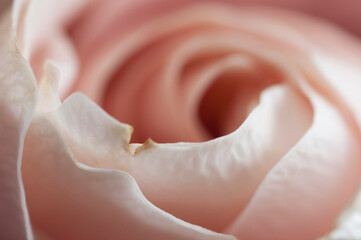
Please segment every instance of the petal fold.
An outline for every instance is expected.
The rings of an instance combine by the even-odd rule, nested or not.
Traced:
[[[28,63],[22,57],[18,50],[14,40],[16,27],[11,20],[10,12],[6,12],[2,17],[0,24],[0,194],[0,239],[32,239],[32,234],[25,202],[25,198],[20,169],[24,137],[26,132],[35,107],[36,97],[36,88],[35,79]],[[14,9],[14,16],[16,12],[19,9]]]
[[[40,116],[35,116],[28,132],[25,143],[23,166],[22,170],[27,194],[27,201],[32,222],[42,233],[51,238],[58,239],[152,239],[156,240],[165,239],[194,239],[235,240],[234,237],[216,233],[182,221],[157,208],[145,199],[133,178],[125,172],[114,170],[102,170],[89,167],[77,161],[56,130],[48,120]]]
[[[331,230],[336,219],[352,198],[356,191],[361,173],[361,154],[357,132],[339,110],[319,96],[311,93],[309,94],[314,110],[314,119],[311,128],[297,144],[279,161],[262,182],[245,210],[227,231],[241,239],[289,239],[290,235],[294,239],[315,239],[322,236]]]
[[[205,143],[188,143],[160,144],[148,141],[142,145],[136,144],[129,144],[131,130],[129,126],[118,122],[81,94],[76,94],[67,99],[55,112],[46,114],[46,118],[50,120],[66,142],[78,160],[83,163],[94,167],[120,169],[129,173],[133,176],[148,199],[158,207],[184,220],[215,230],[220,231],[230,223],[244,208],[252,196],[258,185],[270,169],[301,137],[311,124],[312,112],[309,104],[302,94],[291,87],[280,85],[266,90],[262,96],[260,105],[253,111],[242,126],[232,134]]]

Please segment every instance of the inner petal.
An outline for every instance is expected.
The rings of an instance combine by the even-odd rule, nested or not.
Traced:
[[[144,50],[132,57],[119,71],[108,85],[104,98],[104,109],[119,120],[134,126],[135,131],[132,137],[132,142],[143,142],[150,137],[158,142],[174,142],[183,141],[196,142],[208,140],[229,133],[237,128],[257,103],[260,91],[273,84],[280,83],[283,79],[283,75],[275,67],[253,55],[242,51],[245,47],[240,43],[236,41],[241,35],[215,29],[210,30],[206,29],[196,34],[193,30],[185,36],[163,41]],[[208,121],[215,119],[210,112],[225,120],[219,122],[222,126],[227,121],[227,127],[219,126],[224,129],[217,133],[212,132]],[[221,33],[228,34],[225,38],[208,38]],[[224,111],[219,110],[222,105]]]

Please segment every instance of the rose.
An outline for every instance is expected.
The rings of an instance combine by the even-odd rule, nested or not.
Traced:
[[[45,121],[44,126],[45,126],[46,121],[43,119],[34,119],[33,121],[33,125],[29,133],[30,134],[28,138],[32,139],[41,140],[42,136],[41,135],[37,138],[33,137],[38,135],[36,134],[47,132],[47,131],[37,131],[37,125],[36,123],[40,121]],[[70,136],[70,138],[68,142],[72,143],[74,150],[74,152],[79,152],[80,150],[80,155],[79,153],[78,156],[84,156],[85,152],[81,152],[83,146],[80,146],[80,149],[79,148],[77,149],[79,146],[75,145],[77,144],[76,142],[72,142],[72,140],[74,141],[73,136]],[[36,153],[40,154],[36,151],[40,151],[41,149],[35,150],[37,149],[35,145],[34,148],[29,148],[31,149],[30,153],[30,157],[29,155],[25,155],[25,160],[28,158],[34,158],[34,154],[36,159]],[[50,116],[47,116],[50,120],[51,118],[55,127],[57,124],[61,124],[61,122],[57,122],[56,118],[52,119],[51,113]],[[48,72],[49,78],[54,78],[50,75],[52,75],[52,68],[50,65],[48,68],[49,74]],[[30,175],[32,177],[29,177],[28,181],[25,181],[26,185],[27,184],[27,182],[35,181],[35,182],[37,181],[33,179],[34,177],[32,176],[36,175],[35,176],[37,175],[35,174],[34,175]],[[67,105],[69,106],[74,106],[76,107],[80,104],[76,101],[75,102],[71,102],[72,104]],[[43,99],[47,97],[46,95],[47,91],[45,90],[40,91],[45,95],[41,95]],[[64,115],[58,112],[57,114],[55,113],[54,113],[57,117],[61,117]],[[55,100],[53,101],[49,101],[50,103],[55,102],[55,104],[57,103],[56,99],[51,99],[51,98],[47,100]],[[48,108],[45,107],[40,105],[41,106],[39,111],[41,111]],[[65,128],[63,131],[67,130],[66,129],[66,126],[56,126],[59,128]],[[114,131],[113,127],[111,127],[111,131],[108,133],[111,134],[111,136]],[[36,215],[39,214],[41,215],[42,214],[41,210],[43,209],[35,209],[37,210],[41,213],[36,213]],[[28,170],[26,167],[24,173],[25,177],[28,174],[26,170]],[[109,154],[109,152],[116,152],[114,151],[109,151],[109,149],[108,148],[105,152]],[[37,186],[32,186],[33,187],[40,187],[38,186],[40,182],[35,183],[37,184],[33,184]],[[46,89],[47,85],[45,84],[47,83],[45,80],[43,89],[44,88]],[[92,118],[89,118],[92,120],[98,116],[98,114],[93,114],[96,115]],[[141,226],[141,222],[137,222],[137,227]],[[63,106],[63,110],[65,111],[67,110],[66,106]],[[50,175],[48,179],[55,181],[55,180],[51,178],[51,176]],[[86,156],[88,157],[84,160],[88,160],[89,161],[90,156]],[[34,222],[38,221],[38,222],[42,220],[37,220],[35,215],[35,220]],[[73,234],[75,233],[69,232],[65,233],[66,234]],[[297,100],[302,100],[301,99],[297,99],[297,96],[295,99],[297,104]],[[50,157],[51,156],[54,156],[55,153],[51,153]],[[51,234],[55,234],[58,232],[54,231],[56,232],[51,232]],[[276,234],[286,234],[281,232],[282,233],[273,233]],[[56,221],[62,222],[59,219],[56,219]],[[81,106],[79,110],[83,110],[83,108]],[[47,129],[51,134],[51,127],[49,131],[49,129]],[[104,134],[104,129],[100,132]],[[306,233],[308,234],[313,232],[311,231],[310,231]],[[52,229],[49,230],[45,230],[48,232],[51,230],[55,231]],[[76,121],[72,124],[76,124],[78,122]],[[61,143],[58,145],[56,145],[57,149]],[[155,230],[158,228],[156,227],[152,229]],[[289,96],[291,100],[292,100],[292,98],[292,96]],[[91,113],[86,114],[92,116]],[[30,147],[31,145],[31,141],[33,140],[29,140],[30,142]],[[104,232],[100,232],[101,234],[105,234]],[[49,91],[52,90],[51,88],[47,90]],[[31,172],[31,166],[28,166],[30,169]],[[44,101],[39,101],[42,103],[44,103]],[[67,135],[63,137],[66,139]],[[97,126],[97,124],[94,124],[94,126]],[[87,134],[89,134],[89,132],[84,133]],[[102,154],[102,152],[101,152],[97,154]],[[36,194],[36,191],[35,193],[33,192],[32,194]],[[104,194],[106,196],[108,192]],[[326,59],[322,59],[325,61],[326,61]],[[278,95],[276,94],[274,97],[275,97]],[[74,118],[76,119],[74,120],[80,120],[78,119]],[[88,124],[93,126],[93,125],[88,123]],[[30,201],[32,200],[30,196]],[[96,132],[96,129],[93,131]],[[50,105],[50,109],[51,111],[51,107]],[[25,153],[27,152],[25,149]],[[31,188],[31,182],[30,184],[29,182],[30,185]],[[40,206],[41,208],[44,206]],[[241,233],[239,234],[243,234],[245,233]],[[79,127],[78,125],[77,130]],[[105,136],[109,137],[108,135]],[[262,110],[265,111],[265,109]],[[66,132],[64,134],[66,135]],[[66,173],[69,174],[69,172]],[[88,183],[87,183],[87,184],[91,185]],[[330,184],[331,186],[333,185],[331,184]],[[31,204],[28,205],[31,206]],[[51,228],[50,225],[49,228]],[[243,60],[245,59],[240,59]],[[83,100],[78,100],[81,101]],[[86,104],[88,103],[83,103]],[[349,151],[344,151],[347,152]],[[148,153],[150,154],[149,151]],[[38,170],[39,171],[42,169]],[[75,215],[78,216],[80,215]],[[40,224],[41,226],[41,221]],[[44,226],[47,227],[49,226]],[[278,89],[277,91],[279,91]],[[282,89],[281,91],[283,91]],[[273,96],[272,94],[271,96]],[[301,115],[303,115],[302,113]],[[67,120],[66,118],[65,120]],[[62,132],[61,130],[60,132]],[[82,144],[84,144],[83,142]],[[348,145],[347,143],[346,145]],[[52,150],[51,148],[50,150]],[[40,155],[42,155],[41,153]],[[34,159],[33,161],[35,161]],[[93,162],[92,164],[94,164]],[[47,207],[49,207],[48,205]],[[132,210],[134,210],[133,208]],[[54,224],[53,226],[55,226]],[[44,227],[43,225],[42,227]],[[144,228],[143,230],[145,230]],[[58,234],[60,234],[59,232]],[[109,234],[108,232],[107,234]],[[267,111],[267,108],[266,109]],[[39,126],[38,127],[39,129]],[[61,148],[60,149],[61,151]],[[58,150],[59,152],[59,149]],[[36,204],[35,205],[36,207]],[[34,206],[33,207],[34,209]],[[101,227],[100,228],[101,230]]]
[[[82,104],[90,104],[86,102],[86,100],[76,99],[76,97],[68,101],[68,105],[65,104],[62,106],[60,110],[55,110],[55,113],[46,114],[47,119],[45,121],[44,116],[41,117],[35,117],[32,124],[32,126],[28,134],[27,146],[25,147],[24,168],[23,171],[24,172],[24,179],[25,179],[26,189],[28,189],[28,204],[30,209],[30,214],[32,218],[35,227],[36,226],[52,236],[69,236],[72,235],[74,237],[74,234],[80,234],[80,236],[84,236],[84,233],[77,233],[73,231],[68,231],[74,229],[78,229],[78,225],[73,223],[70,224],[71,226],[65,224],[64,220],[69,220],[69,218],[66,218],[66,216],[71,215],[76,218],[76,220],[79,220],[80,217],[83,221],[80,222],[81,224],[86,224],[91,226],[96,223],[99,224],[99,219],[98,218],[93,219],[82,219],[83,215],[81,213],[84,213],[81,210],[77,210],[77,213],[79,214],[69,214],[69,209],[73,209],[65,204],[60,203],[54,200],[56,200],[56,194],[62,193],[68,193],[69,196],[69,192],[66,191],[67,190],[57,191],[54,193],[54,191],[49,191],[50,198],[46,198],[43,196],[44,194],[42,190],[52,185],[53,188],[54,184],[57,184],[62,186],[61,183],[57,182],[56,176],[53,176],[53,173],[50,171],[51,175],[43,169],[50,170],[52,167],[55,167],[50,164],[50,166],[41,166],[44,164],[43,162],[44,159],[41,160],[42,162],[38,163],[41,167],[35,168],[34,165],[37,166],[31,163],[37,163],[35,158],[38,156],[44,156],[44,154],[41,154],[45,152],[51,152],[48,155],[51,158],[55,156],[58,156],[57,160],[59,158],[61,160],[62,158],[67,158],[68,157],[65,150],[67,149],[62,148],[62,145],[64,145],[57,137],[56,133],[52,132],[54,129],[52,127],[46,124],[50,124],[46,122],[49,121],[53,124],[56,128],[60,129],[59,132],[63,134],[64,139],[66,139],[69,146],[74,149],[72,149],[74,153],[76,153],[78,160],[87,161],[87,163],[91,165],[101,164],[102,167],[114,167],[114,163],[105,161],[101,163],[91,162],[92,160],[99,156],[104,157],[104,154],[106,156],[105,159],[114,158],[114,156],[108,156],[114,153],[115,152],[119,154],[119,151],[112,150],[112,146],[108,146],[104,141],[101,144],[94,144],[94,142],[99,141],[99,139],[90,138],[85,138],[81,136],[93,134],[98,137],[100,136],[106,137],[100,140],[106,141],[109,140],[109,138],[111,136],[117,139],[116,137],[114,137],[114,128],[119,129],[119,131],[129,131],[127,128],[123,126],[118,126],[111,120],[104,120],[109,122],[109,128],[110,130],[108,131],[101,129],[100,130],[96,128],[89,132],[89,129],[86,129],[86,132],[83,132],[81,130],[84,130],[84,128],[81,127],[89,126],[93,128],[98,126],[104,126],[99,124],[97,121],[100,121],[99,118],[101,118],[101,113],[92,113],[92,111],[98,111],[98,110],[92,110],[92,105],[87,108],[82,107]],[[48,78],[50,79],[48,81],[44,81],[42,86],[39,109],[38,113],[45,110],[53,111],[53,108],[59,103],[56,98],[49,97],[46,95],[54,89],[50,87],[47,88],[47,83],[50,84],[54,76],[52,67],[50,65],[48,66]],[[277,101],[278,97],[281,97],[282,100],[282,96],[285,97],[291,101],[290,105],[297,104],[303,105],[301,107],[303,106],[305,112],[300,112],[300,118],[303,118],[301,120],[304,120],[304,117],[307,118],[307,103],[305,104],[301,97],[297,96],[298,94],[292,92],[292,89],[280,89],[272,90],[271,93],[268,92],[268,95],[264,95],[270,97],[271,101]],[[257,213],[258,209],[260,208],[254,206],[256,204],[257,206],[257,201],[261,201],[259,199],[262,199],[262,195],[259,194],[265,194],[261,192],[261,190],[258,190],[252,199],[251,203],[247,206],[247,208],[244,214],[240,219],[241,230],[247,226],[244,224],[244,218],[250,218],[251,220],[254,219],[256,215],[252,216],[252,211]],[[69,107],[71,110],[72,108],[79,108],[79,111],[84,111],[86,113],[86,116],[91,117],[86,122],[87,125],[79,125],[79,122],[77,122],[82,120],[77,118],[78,115],[76,114],[76,116],[70,120],[69,119],[64,119],[64,122],[58,120],[65,117],[64,116],[73,116],[74,114],[64,115],[64,112],[69,111]],[[148,219],[141,221],[138,218],[137,221],[135,221],[135,226],[137,226],[137,229],[141,229],[140,234],[149,233],[148,231],[154,231],[152,232],[154,235],[155,233],[161,234],[159,233],[159,229],[163,228],[157,224],[150,229],[144,227],[145,224],[150,224],[147,222]],[[57,211],[55,211],[55,214],[58,217],[51,221],[50,223],[44,221],[44,216],[46,216],[46,213],[43,213],[49,209],[54,210],[54,201],[56,204],[59,204],[59,206],[64,208],[61,208],[62,211],[66,210],[65,213]],[[85,207],[85,210],[91,210],[92,215],[96,215],[102,217],[102,220],[104,220],[105,217],[105,221],[103,222],[111,224],[111,222],[106,222],[109,221],[109,218],[106,218],[103,211],[109,211],[109,209],[98,209],[98,207],[91,204],[95,204],[92,202],[89,207],[89,205]],[[91,236],[94,236],[96,237],[100,235],[96,235],[97,234],[107,235],[116,233],[114,229],[109,229],[114,231],[104,231],[106,229],[106,226],[103,225],[98,225],[92,232],[89,230],[92,234]],[[75,196],[75,197],[70,194],[73,199],[81,201],[77,198],[87,196],[87,194],[92,194],[94,192],[94,189],[91,188],[96,188],[92,184],[95,181],[90,179],[89,182],[86,182],[86,190],[83,190],[83,193],[85,195]],[[283,226],[268,226],[273,231],[271,233],[278,236],[287,236],[287,234],[291,233],[289,231],[292,231],[293,234],[295,230],[292,229],[288,231],[282,231]],[[247,120],[243,126],[245,126],[243,129],[250,125],[254,119],[257,119],[257,112],[267,112],[267,105],[265,106],[261,104],[258,109],[263,109],[258,111],[254,110],[254,113]],[[305,235],[297,235],[303,238],[306,234],[306,237],[315,236],[317,234],[323,231],[322,229],[309,229],[311,224],[306,224],[304,229],[301,229],[306,232]],[[84,181],[83,178],[89,178],[89,176],[83,178],[77,175],[80,175],[79,170],[74,170],[76,173],[72,173],[74,171],[69,170],[68,165],[66,170],[68,171],[57,173],[58,175],[63,176],[76,177],[78,179]],[[45,136],[52,136],[50,143],[48,141],[46,145],[49,149],[39,149],[39,146],[37,146]],[[341,111],[342,114],[348,116],[347,112],[352,110],[348,110],[347,107],[345,111],[345,106],[340,106],[342,104],[338,102],[339,100],[330,101],[333,105],[340,107],[338,111]],[[46,179],[48,179],[50,183],[48,186],[41,183],[40,180],[36,178],[37,176],[41,176],[41,174],[36,174],[36,173],[48,174],[46,176]],[[290,225],[295,226],[295,224],[299,223],[299,221],[305,221],[306,219],[309,220],[304,215],[300,214],[299,219],[294,220],[289,218],[286,218],[288,221],[293,220]],[[96,154],[96,157],[87,155],[86,150],[89,150],[89,145],[102,146],[100,150],[92,149],[92,155]],[[139,172],[133,172],[134,176],[137,176],[138,173],[138,182],[142,183],[144,188],[144,185],[148,183],[144,183],[144,179],[143,180],[141,178],[148,175],[149,173],[146,172],[144,174],[139,174]],[[265,179],[258,189],[267,190],[267,184],[270,186],[270,182],[272,179],[271,177]],[[184,154],[184,152],[189,152],[190,147],[192,151],[195,151],[198,148],[195,148],[196,145],[193,145],[192,149],[190,145],[178,146],[179,144],[176,146],[181,147],[186,149],[181,149],[181,152]],[[250,63],[248,62],[248,58],[240,58],[240,59],[235,58],[236,63],[240,63],[242,66],[246,64],[245,67],[249,67],[249,65],[246,65]],[[244,234],[247,236],[247,234],[255,234],[253,230],[241,231],[239,229],[236,229],[234,232],[240,236]],[[304,94],[309,93],[307,95],[311,93],[309,91],[311,91],[312,94],[316,94],[312,92],[311,90],[306,91],[308,83],[306,82],[301,84],[301,86],[298,85],[298,83],[296,84],[298,88],[302,86],[303,88],[301,88],[305,93]],[[347,142],[344,143],[346,149],[345,152],[340,154],[345,154],[347,155],[353,152],[348,150],[352,150],[352,145]],[[133,217],[136,218],[137,217],[136,211],[133,210],[138,209],[134,207],[123,209],[123,211],[127,211],[131,210],[129,214],[132,214]],[[109,201],[109,191],[107,191],[101,195],[101,198],[104,198],[102,202],[106,202]],[[228,142],[225,139],[228,138],[228,141],[235,143],[234,138],[229,136],[227,138],[223,138],[222,144],[219,143],[219,145],[225,145],[226,142]],[[165,225],[167,228],[168,224],[171,224],[175,222],[168,218],[170,218],[169,215],[163,215],[163,222],[165,218],[167,221],[167,224]],[[55,222],[60,223],[60,226],[66,225],[66,229],[67,231],[60,232],[57,230],[57,227],[59,227],[59,224],[55,224]],[[141,151],[140,154],[137,155],[138,159],[143,159],[141,154],[151,155],[153,153],[149,152],[149,149],[145,152],[146,150],[144,150],[143,153]],[[152,151],[165,151],[164,146],[160,148],[160,145],[156,145],[156,147],[153,146]],[[320,108],[319,105],[318,108],[313,109],[315,110],[315,113],[321,114],[323,116],[322,110],[324,110],[328,108]],[[282,169],[282,167],[277,168],[277,166],[271,170],[269,175],[276,175],[277,169]],[[345,130],[344,134],[340,134],[341,137],[347,138],[348,137],[347,129],[341,129],[340,132],[343,132]],[[321,145],[320,146],[329,148],[327,144],[324,143],[324,141],[319,140],[316,142]],[[176,222],[178,227],[182,227],[186,229],[189,228],[189,225],[184,226],[184,223]],[[317,104],[323,104],[319,102],[320,99],[314,99],[316,97],[312,96],[312,98],[309,96],[311,100],[313,101],[314,105],[316,101]],[[207,147],[213,147],[214,141],[203,145],[206,150]],[[207,189],[207,184],[204,186],[201,182],[198,187],[201,186],[201,190],[210,191]],[[194,230],[193,234],[207,234],[198,229]],[[338,199],[337,204],[334,205],[342,205],[340,202],[345,201],[344,199],[347,199],[349,196],[344,196],[344,199],[340,200]],[[227,208],[223,208],[219,216],[224,217],[224,212],[227,212]],[[302,54],[299,57],[298,54],[294,58],[309,59],[305,58],[309,56],[304,56]],[[261,56],[264,57],[265,64],[267,65],[270,59],[267,58],[267,56]],[[299,68],[305,71],[305,69],[309,71],[309,69],[305,67],[309,67],[309,66],[299,66]],[[139,168],[141,172],[142,166],[138,166],[135,168],[132,166],[135,170],[132,171],[139,171]],[[321,216],[325,218],[324,223],[330,222],[328,216]],[[320,203],[318,201],[310,201],[312,205],[317,206],[317,204]],[[282,209],[282,213],[285,212],[288,214],[293,212],[287,209],[286,210]],[[265,216],[269,218],[270,217],[276,220],[279,219],[279,216]],[[117,144],[121,147],[124,146],[124,142],[118,140],[119,144]],[[118,205],[111,209],[114,209],[119,211],[119,207],[121,210],[122,208]],[[184,181],[184,174],[188,172],[185,170],[185,172],[182,172],[181,179]],[[274,63],[282,64],[277,61],[276,59],[271,58],[274,62],[273,64],[278,65]],[[348,120],[346,124],[352,126],[352,120]],[[335,173],[331,171],[328,173],[325,171],[327,174],[330,174],[331,176],[335,176]],[[76,203],[77,201],[72,201],[70,203],[70,207],[74,207],[74,202]],[[307,194],[301,191],[294,194],[297,196],[298,194]],[[203,205],[204,203],[209,203],[210,202],[204,201],[205,199],[201,199],[202,201],[200,201]],[[124,194],[125,191],[123,192],[124,196],[133,196],[130,193]],[[302,177],[305,177],[304,172],[298,173],[298,175],[301,175]],[[71,134],[68,135],[67,130],[74,130]],[[328,191],[331,191],[331,193],[326,191],[329,195],[333,195],[332,193],[333,189],[330,190],[329,188]],[[347,169],[349,166],[342,168],[345,172],[348,172]],[[338,127],[342,127],[344,124],[342,120],[340,126],[336,124]],[[152,167],[156,168],[157,167],[154,162],[152,162]],[[128,234],[136,234],[129,229]],[[80,137],[83,142],[79,144],[79,139],[76,139]],[[160,213],[156,211],[157,213],[153,212],[154,215],[158,216]],[[50,103],[50,106],[44,106],[44,103]],[[11,116],[9,113],[3,114],[3,116]],[[353,176],[345,176],[350,178],[345,180],[351,180]],[[334,184],[328,183],[328,186],[334,187]],[[150,197],[152,196],[152,189],[150,190],[150,193],[148,193]],[[317,224],[317,228],[319,227],[322,228],[322,224]],[[173,150],[175,153],[178,149],[167,149],[167,150]],[[222,181],[216,181],[216,183],[224,184]],[[287,68],[285,66],[285,69],[282,68],[285,72],[288,72]],[[315,82],[321,84],[322,82],[319,78],[316,79],[321,82]],[[316,125],[317,127],[312,127],[317,129],[323,129]],[[52,141],[60,141],[60,142],[52,144]],[[64,166],[58,163],[60,166],[62,166],[59,170],[62,170]],[[327,63],[326,59],[322,59],[322,62]],[[334,140],[331,134],[327,136]],[[43,196],[42,199],[37,199],[38,196]],[[181,190],[186,190],[185,192],[189,192],[189,189],[182,189]],[[49,199],[53,201],[50,201],[50,203],[44,202],[43,201],[48,201]],[[119,221],[114,221],[118,223],[121,222],[122,219],[119,219]],[[202,221],[202,220],[190,219],[194,221]],[[309,210],[311,208],[308,206],[304,207]],[[117,181],[112,182],[112,184],[117,184]],[[277,206],[277,204],[280,203],[276,201],[274,204]],[[270,105],[272,111],[274,110],[272,105]],[[13,119],[21,119],[18,116]],[[39,126],[39,122],[45,123]],[[311,131],[312,129],[309,132],[312,132],[308,134],[316,134]],[[128,155],[126,153],[125,156],[122,157],[127,158]],[[297,187],[291,187],[291,189],[297,189]],[[218,219],[213,218],[210,220],[213,221]],[[157,169],[154,172],[156,173],[160,171]],[[283,159],[280,161],[289,162]],[[293,168],[295,165],[292,162],[288,164],[293,164]],[[285,165],[287,166],[287,164],[282,164],[285,169]],[[172,234],[172,231],[165,234]],[[312,86],[317,90],[317,86]],[[110,164],[108,166],[104,166],[104,164]],[[209,208],[209,206],[205,206],[205,209]],[[145,146],[153,145],[150,143]],[[21,86],[27,86],[23,83]],[[7,100],[6,102],[15,102]],[[211,150],[208,149],[207,152],[211,152]],[[258,173],[256,171],[252,171],[253,173]],[[248,191],[242,191],[243,194]],[[156,202],[157,199],[153,199],[154,202]],[[143,210],[143,212],[147,212],[146,209]],[[337,66],[336,69],[340,68],[340,66]],[[341,178],[341,180],[345,181],[344,178]],[[185,236],[179,235],[180,238]],[[323,85],[321,89],[325,89]],[[339,210],[335,208],[335,212]],[[255,60],[260,60],[255,57]],[[64,122],[69,124],[64,125]],[[291,130],[294,127],[290,126]],[[42,129],[42,131],[39,131],[39,128]],[[335,132],[333,132],[335,135],[336,129],[334,129]],[[308,137],[308,140],[313,138]],[[55,146],[55,149],[50,148]],[[248,196],[243,197],[243,200]],[[187,234],[192,234],[187,231]],[[43,99],[47,99],[48,101],[45,101]],[[294,119],[292,121],[288,121],[293,123]],[[252,184],[249,184],[248,187],[251,185],[252,188]],[[70,191],[75,189],[71,189],[67,191]],[[193,201],[197,203],[196,199]],[[222,199],[215,199],[218,201]],[[185,218],[190,216],[183,216]],[[263,235],[260,235],[258,237],[262,237]],[[182,166],[179,167],[184,167],[182,162]],[[267,206],[266,209],[271,207]],[[357,87],[354,85],[354,83],[351,85]],[[10,93],[9,96],[13,96]],[[8,108],[12,109],[10,104],[10,107]],[[333,121],[337,121],[334,118]],[[127,142],[127,139],[125,139],[125,142]],[[337,153],[336,149],[334,153]],[[77,181],[77,184],[79,184],[79,181]],[[235,184],[234,186],[240,186]],[[146,187],[152,187],[147,185]],[[97,191],[101,191],[98,188]],[[254,226],[252,222],[250,224]],[[124,234],[123,230],[121,234]],[[29,107],[23,109],[28,109]],[[281,110],[286,110],[281,108]],[[260,113],[258,113],[258,118]],[[297,147],[300,148],[298,144]],[[61,151],[64,150],[65,153]],[[161,155],[166,155],[166,153]],[[334,162],[330,161],[336,165]],[[273,201],[278,199],[273,199]],[[99,199],[96,200],[100,202]],[[222,206],[222,201],[220,201]],[[14,216],[19,216],[15,214]],[[277,229],[277,227],[282,229]],[[305,84],[305,87],[302,84]],[[343,96],[346,99],[347,97]],[[134,145],[131,145],[132,148]],[[117,166],[118,169],[120,166]],[[273,183],[272,186],[275,186]],[[314,50],[312,49],[312,53]],[[321,54],[317,52],[317,54]],[[51,103],[53,103],[53,107]],[[76,113],[81,114],[79,112]],[[341,113],[335,114],[337,115]],[[248,122],[249,125],[246,124]],[[300,130],[300,132],[304,132]],[[266,135],[270,133],[266,133]],[[84,140],[88,140],[84,142]],[[173,145],[173,147],[177,147]],[[279,163],[278,166],[281,165]],[[255,167],[251,165],[251,167]],[[216,177],[214,175],[212,177]],[[163,177],[163,179],[167,179]],[[163,195],[159,193],[159,195]],[[198,195],[193,193],[194,195]],[[293,197],[291,196],[291,200]],[[84,200],[80,200],[84,202]],[[318,94],[320,93],[317,91]],[[217,141],[221,142],[220,140]],[[234,59],[231,59],[233,61]],[[306,90],[303,88],[306,88]],[[326,98],[327,100],[330,100]],[[318,113],[320,111],[321,113]],[[56,116],[56,118],[53,117]],[[238,132],[241,132],[240,130]],[[297,133],[294,134],[297,135]],[[281,139],[283,136],[281,136]],[[36,141],[36,143],[33,142]],[[331,142],[331,145],[333,142]],[[140,150],[143,148],[140,148]],[[172,151],[170,151],[170,154]],[[63,164],[66,165],[66,163]],[[352,171],[349,172],[352,173]],[[127,178],[127,177],[123,176],[124,177]],[[321,186],[324,186],[321,184]],[[213,202],[210,203],[213,204]],[[297,206],[298,204],[295,204]],[[322,213],[322,211],[319,210]],[[162,220],[159,221],[162,222]]]
[[[232,239],[232,237],[197,227],[199,225],[218,232],[229,233],[241,239],[313,239],[330,231],[335,220],[353,197],[360,178],[359,148],[358,73],[357,66],[360,46],[357,41],[327,25],[298,15],[276,10],[234,9],[226,5],[212,4],[160,9],[155,16],[147,17],[141,10],[144,3],[134,10],[150,22],[133,26],[130,18],[126,25],[133,27],[121,38],[96,16],[103,13],[110,14],[105,21],[114,22],[109,9],[119,10],[113,5],[99,4],[89,8],[88,15],[81,15],[67,31],[71,33],[73,45],[65,38],[63,24],[71,22],[72,12],[64,18],[55,14],[46,19],[50,30],[38,27],[43,21],[36,1],[29,5],[28,16],[24,24],[21,11],[14,10],[14,19],[20,15],[18,43],[22,53],[31,63],[39,80],[44,59],[51,58],[60,70],[60,91],[64,98],[72,86],[63,80],[75,78],[77,62],[80,76],[74,88],[83,91],[115,116],[135,125],[135,138],[151,136],[159,141],[198,140],[231,132],[245,118],[243,125],[231,134],[202,143],[157,144],[148,140],[144,145],[128,144],[132,128],[113,120],[83,95],[72,95],[60,105],[56,89],[58,73],[52,63],[46,63],[44,78],[39,89],[37,109],[27,133],[24,149],[22,170],[28,211],[24,205],[20,179],[15,174],[24,134],[30,120],[36,94],[30,67],[17,52],[4,22],[2,41],[1,111],[2,143],[11,142],[0,149],[1,158],[7,163],[1,172],[5,180],[12,183],[3,188],[7,219],[1,225],[4,238],[24,238],[31,235],[28,213],[36,236],[43,234],[55,239],[103,239]],[[209,121],[217,94],[227,100],[233,89],[239,91],[239,82],[249,91],[223,104],[230,109],[216,108],[224,118]],[[347,229],[359,230],[352,226],[359,213],[357,209],[348,214],[330,237],[351,238]],[[137,80],[118,88],[119,83],[98,82],[124,65],[136,68],[119,70],[115,78]],[[121,107],[126,114],[113,108],[116,96],[115,91],[128,103]],[[194,115],[197,100],[200,104],[201,117],[206,128],[202,128]],[[125,60],[127,50],[133,59],[114,64],[115,54]],[[141,104],[136,105],[132,94],[142,91]],[[122,7],[124,16],[132,16],[131,8]],[[139,50],[140,45],[154,43],[150,49]],[[162,36],[163,42],[155,44],[157,34]],[[111,39],[119,41],[119,50],[112,44]],[[170,63],[165,69],[157,61]],[[79,56],[70,50],[75,44]],[[147,71],[156,75],[145,78]],[[172,30],[174,36],[163,36]],[[65,42],[59,49],[51,48]],[[134,113],[135,107],[144,107]],[[93,27],[100,24],[99,32]],[[178,81],[176,73],[183,75]],[[169,83],[163,79],[176,79]]]

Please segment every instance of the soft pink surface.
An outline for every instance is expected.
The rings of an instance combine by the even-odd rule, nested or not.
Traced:
[[[13,41],[10,14],[4,14],[0,23],[0,123],[0,221],[0,239],[26,239],[32,237],[31,228],[29,224],[29,218],[25,201],[25,195],[20,171],[23,143],[26,131],[29,125],[30,119],[35,107],[36,89],[35,79],[31,71],[29,64],[22,58]]]
[[[102,1],[55,1],[31,1],[26,18],[21,11],[17,40],[21,53],[30,62],[39,83],[38,103],[25,140],[22,172],[26,196],[26,206],[20,174],[20,157],[25,133],[35,106],[34,78],[29,67],[15,48],[6,23],[0,53],[4,56],[0,78],[0,112],[1,142],[12,144],[0,146],[0,156],[4,164],[0,169],[4,184],[0,186],[6,197],[0,199],[10,216],[0,222],[9,225],[0,233],[7,237],[31,238],[29,215],[35,231],[52,239],[235,239],[297,239],[316,239],[331,231],[337,218],[353,197],[360,182],[361,166],[361,112],[359,108],[361,83],[359,66],[361,50],[358,40],[329,24],[287,11],[246,7],[242,1],[168,1],[164,0]],[[310,1],[261,1],[297,8],[339,21],[355,32],[361,31],[347,19],[354,14],[357,5],[345,5],[340,12],[336,1],[329,1],[325,9]],[[77,90],[88,96],[79,94],[69,95]],[[348,11],[347,17],[342,17],[343,11]],[[51,59],[44,66],[44,59]]]

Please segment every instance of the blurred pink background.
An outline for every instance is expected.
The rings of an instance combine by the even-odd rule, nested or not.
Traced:
[[[361,37],[361,0],[234,0],[237,2],[246,2],[259,5],[265,5],[279,6],[288,8],[295,9],[317,16],[330,20],[351,32]],[[11,0],[0,0],[0,15],[6,7],[13,1]]]
[[[279,6],[283,6],[289,8],[295,9],[330,20],[344,28],[354,33],[359,36],[361,36],[361,1],[359,0],[256,0],[252,2],[259,3],[266,3]]]

